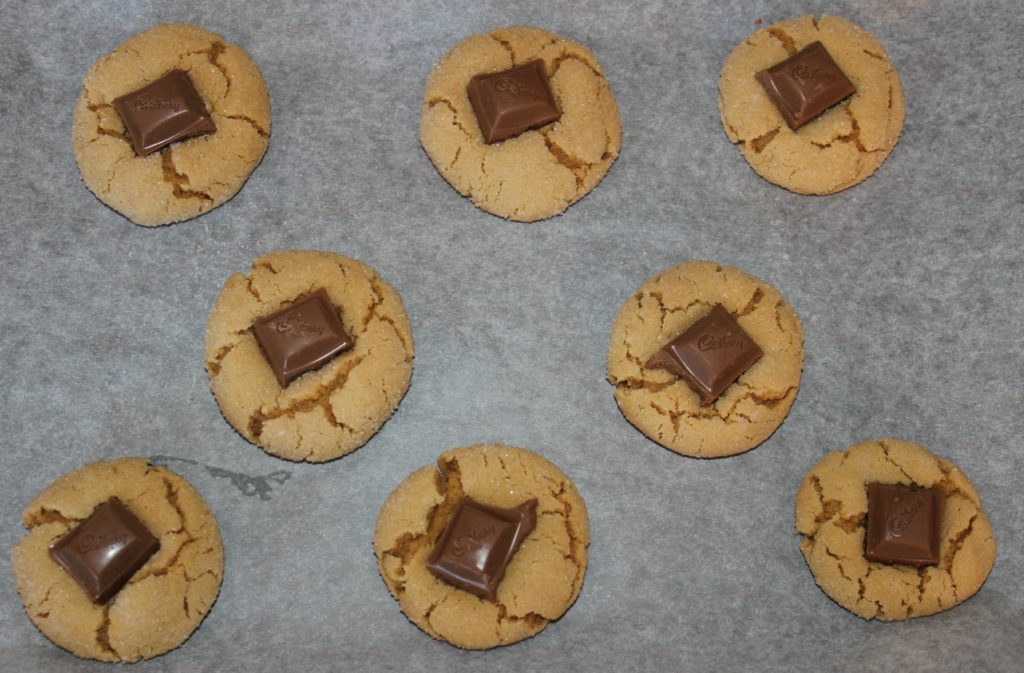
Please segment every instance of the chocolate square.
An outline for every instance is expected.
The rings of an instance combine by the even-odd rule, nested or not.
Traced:
[[[508,70],[496,73],[475,75],[469,82],[467,92],[485,142],[491,144],[520,134],[528,129],[540,127],[559,119],[561,114],[557,107],[550,87],[543,60],[537,59]]]
[[[139,520],[116,498],[111,498],[98,506],[90,516],[49,547],[49,555],[80,584],[94,604],[105,603],[118,592],[160,547],[159,542]]]
[[[427,569],[437,577],[457,587],[495,602],[498,588],[507,566],[523,541],[535,527],[537,498],[533,498],[512,509],[507,509],[486,505],[464,496],[458,503],[441,536],[426,562]]]
[[[174,142],[214,132],[216,128],[188,74],[176,69],[142,88],[113,100],[113,107],[117,110],[128,133],[136,154],[141,157],[157,151]]]
[[[650,357],[644,367],[652,369],[665,369],[685,380],[700,397],[702,405],[709,405],[715,400],[762,356],[763,352],[721,304],[716,304],[709,313]]]
[[[259,319],[253,323],[253,332],[281,387],[285,387],[292,381],[304,373],[322,366],[340,353],[353,347],[354,341],[346,332],[338,314],[325,289],[321,288],[283,309]]]
[[[868,503],[865,557],[869,560],[892,564],[903,564],[921,567],[939,563],[941,524],[945,497],[937,488],[916,488],[895,484],[870,483],[867,488]]]
[[[793,56],[755,75],[791,129],[795,130],[817,118],[827,110],[855,93],[856,89],[832,58],[821,42],[814,42]]]

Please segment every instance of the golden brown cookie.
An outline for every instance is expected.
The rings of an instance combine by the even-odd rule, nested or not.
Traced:
[[[140,457],[94,463],[62,476],[39,494],[24,510],[23,521],[29,532],[12,550],[12,565],[17,588],[28,616],[44,635],[60,647],[80,657],[117,662],[152,658],[180,646],[199,625],[217,598],[223,575],[223,547],[216,520],[201,497],[183,478],[165,468],[152,465]],[[113,496],[119,499],[161,543],[159,549],[131,578],[106,604],[94,604],[74,578],[51,558],[47,548],[91,515],[96,507]]]
[[[95,62],[86,75],[74,115],[73,144],[76,159],[85,184],[100,200],[135,223],[146,226],[156,226],[193,218],[226,202],[236,194],[259,163],[267,149],[271,127],[270,101],[262,76],[244,49],[201,27],[183,24],[162,24],[135,36]],[[125,134],[125,126],[112,104],[114,99],[137,90],[174,69],[186,70],[217,127],[215,133],[176,142],[159,152],[138,158]]]
[[[589,540],[587,509],[574,484],[555,466],[532,451],[501,445],[477,445],[447,451],[440,456],[437,468],[426,466],[412,473],[392,492],[379,513],[373,545],[382,579],[408,618],[431,636],[466,649],[486,649],[523,640],[543,630],[548,623],[561,617],[576,599],[583,584]],[[514,555],[498,588],[495,603],[441,581],[427,570],[426,561],[463,494],[487,505],[510,509],[536,497],[536,525]]]
[[[274,455],[294,461],[324,462],[341,456],[364,444],[394,412],[409,386],[413,365],[414,347],[408,319],[400,297],[372,268],[358,261],[333,253],[310,251],[278,251],[256,258],[248,275],[237,273],[229,277],[210,311],[205,342],[205,359],[213,393],[226,420],[244,437]],[[338,310],[346,333],[354,339],[354,346],[282,388],[254,336],[252,322],[270,314],[323,287]]]
[[[586,47],[538,28],[510,27],[467,38],[446,54],[428,76],[423,102],[420,133],[421,143],[436,168],[453,187],[487,212],[516,221],[531,222],[558,215],[597,186],[619,154],[621,139],[621,124],[617,105],[599,64]],[[503,71],[535,59],[543,60],[561,116],[560,120],[492,145],[485,144],[466,90],[473,75]]]
[[[992,569],[997,549],[992,529],[975,488],[957,466],[914,443],[893,439],[864,442],[827,455],[812,468],[800,485],[796,498],[796,529],[803,538],[800,549],[821,589],[834,601],[862,618],[889,621],[929,615],[955,607],[978,591]],[[865,536],[868,483],[898,484],[938,489],[945,495],[940,534],[940,564],[921,567],[868,561],[865,557]]]
[[[904,119],[904,98],[900,79],[884,48],[870,33],[840,17],[826,15],[817,20],[813,15],[794,18],[760,29],[735,48],[724,63],[719,80],[719,110],[726,133],[731,141],[738,144],[743,155],[754,170],[768,181],[800,194],[824,195],[841,191],[859,183],[874,173],[893,149],[901,133]],[[854,95],[796,131],[791,130],[754,74],[781,62],[815,41],[820,41],[840,68],[856,87]]]
[[[723,457],[747,451],[767,439],[784,420],[798,393],[803,363],[803,333],[798,315],[773,286],[736,268],[705,261],[692,261],[679,264],[648,279],[625,303],[613,323],[608,356],[608,379],[615,387],[615,398],[625,418],[652,440],[680,454],[695,457]],[[701,405],[700,396],[682,379],[663,369],[650,369],[645,366],[651,356],[710,312],[717,303],[723,305],[764,354],[710,405]]]

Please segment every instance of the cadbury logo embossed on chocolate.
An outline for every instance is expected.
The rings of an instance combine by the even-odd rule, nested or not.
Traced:
[[[116,547],[123,546],[128,540],[126,533],[116,534],[109,534],[98,533],[83,535],[81,540],[76,541],[75,548],[79,553],[84,554],[94,551],[111,547]]]
[[[717,337],[711,334],[703,334],[698,341],[698,349],[702,351],[742,348],[746,347],[746,340],[737,335],[727,334]]]
[[[178,101],[165,100],[153,95],[146,94],[138,97],[133,103],[133,107],[137,110],[153,111],[158,110],[169,110],[177,112],[183,110],[183,105]]]
[[[539,100],[538,94],[521,82],[509,77],[504,77],[497,80],[494,84],[495,90],[505,93],[517,98],[527,98],[535,100]]]
[[[892,514],[887,521],[887,529],[890,536],[896,538],[901,537],[906,530],[911,524],[916,514],[925,506],[925,502],[923,498],[919,496],[915,496],[898,511]]]
[[[456,556],[461,557],[467,553],[472,552],[485,546],[489,538],[495,534],[495,529],[492,523],[486,526],[459,537],[452,542],[452,553]]]
[[[306,319],[301,312],[295,312],[272,324],[273,328],[277,333],[294,337],[299,337],[315,335],[322,335],[325,330],[324,325]]]
[[[821,80],[831,82],[835,80],[837,76],[836,71],[817,67],[811,67],[804,65],[797,65],[791,69],[790,74],[794,79],[803,81],[814,80]]]

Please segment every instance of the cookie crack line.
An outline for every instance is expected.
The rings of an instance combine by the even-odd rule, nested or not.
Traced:
[[[232,84],[232,80],[228,71],[219,61],[219,57],[227,48],[226,44],[219,40],[214,40],[209,47],[205,49],[187,52],[180,57],[179,61],[191,55],[204,54],[207,56],[209,63],[220,71],[226,82],[226,88],[222,99],[226,99],[230,91]]]
[[[598,162],[586,162],[574,156],[551,139],[551,133],[540,131],[541,135],[550,154],[558,163],[567,168],[573,173],[576,183],[577,190],[583,189],[587,177],[594,166],[610,157],[609,153],[606,148]]]
[[[717,418],[728,424],[735,422],[731,420],[733,416],[738,416],[750,425],[756,423],[751,417],[737,410],[738,406],[744,401],[751,400],[757,405],[772,408],[783,402],[796,390],[796,386],[789,386],[781,395],[773,396],[761,393],[757,390],[747,387],[747,392],[738,397],[730,409],[724,413],[717,403],[704,407],[705,411],[693,411],[679,408],[677,403],[675,410],[663,408],[653,401],[649,402],[649,406],[662,416],[669,418],[672,422],[674,431],[678,437],[680,430],[680,421],[683,417],[698,420],[705,420]],[[615,384],[617,388],[638,389],[642,388],[650,390],[649,382],[641,381],[641,386],[631,385],[630,379],[624,379]],[[684,386],[689,389],[686,383],[680,379],[673,382],[668,383],[654,392],[659,392],[665,388]]]
[[[781,126],[777,126],[777,127],[763,134],[748,141],[741,139],[737,142],[741,144],[748,142],[755,153],[762,153],[772,141],[777,137],[781,130]]]
[[[269,411],[262,411],[258,410],[250,416],[248,427],[249,433],[258,440],[262,434],[264,423],[285,416],[293,416],[301,412],[306,412],[318,407],[324,408],[330,405],[330,399],[333,394],[344,387],[350,374],[367,356],[363,355],[352,359],[347,363],[339,368],[332,380],[319,386],[313,395],[295,401],[283,407],[278,407]],[[352,432],[353,430],[333,417],[333,410],[327,418],[337,426]]]
[[[383,551],[381,555],[399,559],[399,566],[395,573],[396,577],[384,578],[397,596],[404,592],[404,580],[398,579],[404,576],[406,567],[425,546],[435,544],[439,538],[458,501],[463,495],[460,471],[457,460],[452,458],[447,462],[439,462],[435,476],[435,486],[442,497],[441,501],[429,509],[424,517],[425,527],[424,532],[415,534],[405,533],[397,538],[389,549]]]
[[[500,38],[492,34],[488,34],[488,36],[503,47],[508,52],[512,62],[512,65],[515,66],[517,62],[517,58],[514,50],[510,42]]]
[[[427,108],[430,109],[439,105],[443,105],[449,108],[452,114],[452,125],[459,129],[469,140],[474,140],[473,135],[462,124],[459,117],[459,113],[451,101],[442,97],[438,97],[427,100]]]
[[[554,59],[550,73],[548,73],[549,78],[553,78],[564,62],[570,60],[574,60],[582,64],[589,70],[600,80],[605,79],[602,73],[590,63],[586,60],[575,54],[569,52],[563,49],[562,53]]]
[[[168,477],[162,476],[165,491],[164,496],[167,502],[175,511],[179,519],[179,527],[169,532],[171,534],[184,534],[186,539],[175,551],[171,558],[161,567],[147,569],[146,572],[138,574],[129,581],[130,585],[139,583],[153,576],[161,576],[169,573],[178,566],[181,555],[186,548],[198,541],[191,531],[185,514],[178,499],[178,492]],[[183,574],[187,582],[191,581],[183,569]]]
[[[212,202],[213,198],[208,193],[198,190],[189,189],[190,185],[190,180],[186,174],[178,172],[173,162],[172,150],[171,147],[166,147],[161,153],[163,176],[164,181],[170,183],[172,187],[174,197],[184,199],[198,199],[203,201]]]
[[[903,475],[912,485],[916,481],[904,470],[902,466],[891,458],[889,445],[884,441],[879,441],[878,444],[883,451],[884,459],[899,470]]]
[[[251,117],[238,113],[224,116],[225,118],[230,119],[243,121],[252,126],[257,133],[264,138],[269,137],[269,132],[267,131],[253,119]]]
[[[123,659],[114,648],[110,642],[109,631],[111,624],[109,613],[116,600],[116,595],[111,601],[104,605],[102,609],[102,620],[96,631],[95,639],[98,646],[103,650],[111,655],[117,660]]]
[[[789,56],[795,55],[798,51],[795,41],[783,30],[776,26],[774,26],[767,29],[768,34],[779,42],[787,52]]]

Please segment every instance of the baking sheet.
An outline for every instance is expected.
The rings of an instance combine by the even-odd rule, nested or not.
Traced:
[[[19,511],[57,476],[91,461],[127,455],[158,456],[197,487],[218,516],[228,559],[220,598],[199,630],[179,650],[132,668],[141,671],[812,671],[1019,671],[1024,657],[1022,422],[1022,130],[1024,86],[1019,70],[1022,17],[1017,1],[850,0],[845,2],[447,2],[159,2],[0,3],[0,202],[0,363],[0,521],[0,671],[109,671],[64,653],[41,636],[24,615],[11,576],[9,550],[23,536]],[[315,466],[281,462],[247,443],[221,419],[203,371],[202,343],[207,313],[225,278],[267,250],[309,248],[341,252],[371,264],[401,293],[410,314],[417,350],[412,387],[395,415],[366,446],[339,461]],[[565,617],[529,641],[485,653],[464,652],[432,640],[406,620],[378,577],[370,541],[378,508],[396,483],[449,447],[497,441],[541,451],[576,481],[591,512],[591,558],[582,595]],[[167,20],[198,23],[247,48],[267,79],[273,106],[273,135],[267,156],[238,197],[198,220],[153,230],[136,227],[97,201],[80,181],[70,147],[71,113],[88,65],[130,35]],[[603,373],[610,325],[622,302],[650,275],[690,257],[740,266],[778,286],[804,320],[807,357],[801,392],[785,425],[758,450],[709,462],[682,458],[645,439],[620,416]],[[624,131],[622,155],[600,186],[560,218],[532,225],[505,222],[475,209],[438,176],[418,144],[419,101],[429,67],[464,36],[519,22],[545,27],[588,45],[600,60],[620,104]],[[1000,544],[995,569],[979,594],[951,612],[905,623],[866,623],[835,605],[814,584],[793,531],[793,497],[801,476],[826,452],[881,435],[911,439],[958,463],[978,488]],[[838,13],[871,30],[886,46],[904,81],[908,115],[902,140],[874,178],[842,194],[823,198],[799,197],[758,179],[723,134],[716,107],[718,71],[725,56],[757,26],[804,13]]]

